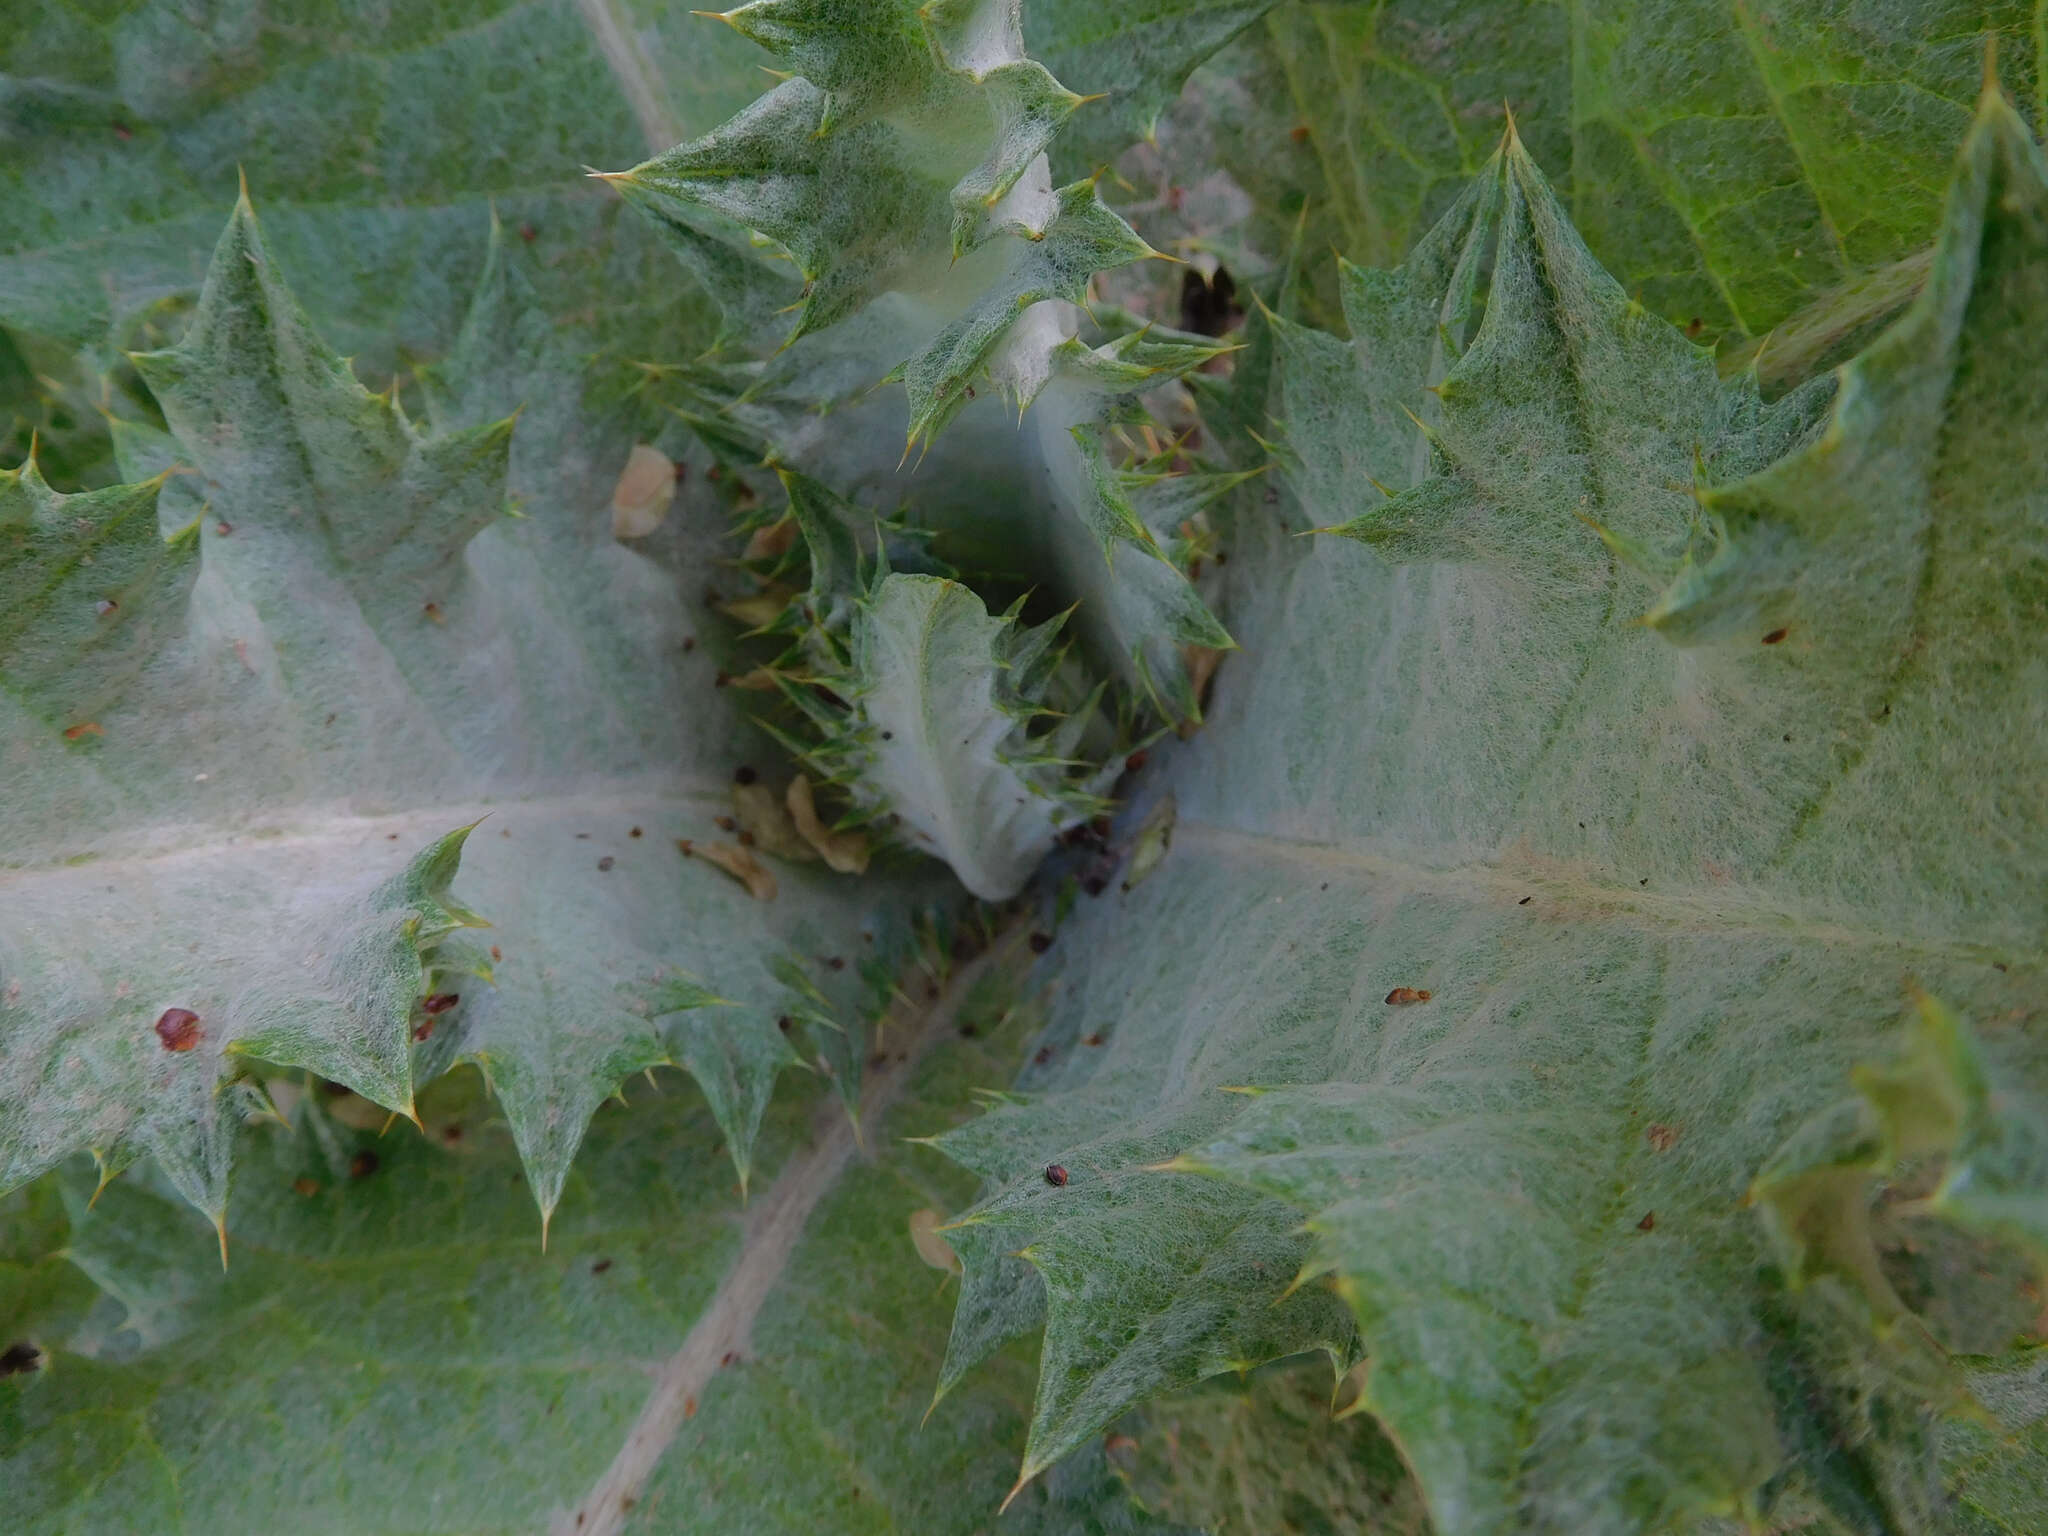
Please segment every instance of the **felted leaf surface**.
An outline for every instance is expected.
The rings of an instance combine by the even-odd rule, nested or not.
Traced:
[[[1908,976],[1985,1042],[1973,1090],[1920,1074],[1913,1102],[2024,1105],[2048,1079],[2039,1000],[2048,611],[2038,435],[2048,196],[2038,148],[1994,94],[1965,142],[1927,293],[1841,377],[1768,407],[1602,273],[1514,139],[1398,272],[1346,274],[1351,344],[1280,322],[1271,341],[1295,510],[1240,512],[1229,541],[1230,610],[1246,654],[1223,669],[1209,728],[1167,774],[1179,811],[1167,859],[1144,882],[1081,907],[1057,943],[1063,985],[1045,1058],[1007,1103],[941,1142],[994,1185],[953,1235],[968,1269],[955,1353],[1032,1324],[1032,1286],[1044,1291],[1045,1363],[1025,1466],[1048,1462],[1154,1379],[1306,1347],[1318,1335],[1275,1320],[1334,1288],[1369,1363],[1362,1396],[1415,1469],[1437,1531],[1650,1531],[1723,1516],[1919,1530],[1945,1519],[1935,1426],[1966,1389],[1936,1339],[1959,1320],[2002,1345],[2028,1332],[2038,1280],[1984,1244],[1948,1271],[1924,1258],[1974,1237],[1902,1175],[1871,1218],[1887,1275],[1914,1269],[1912,1317],[1886,1326],[1863,1290],[1786,1268],[1754,1205],[1766,1168],[1849,1093],[1853,1069],[1895,1060]],[[1974,1131],[1937,1149],[1964,1188],[1980,1147],[2006,1148],[1983,1198],[2024,1212],[2042,1193],[2026,1132],[1964,1114]],[[1296,539],[1294,528],[1334,525],[1363,543]]]
[[[683,652],[705,617],[680,592],[709,535],[701,510],[629,549],[612,539],[607,497],[640,423],[597,382],[578,383],[580,334],[550,326],[503,247],[493,248],[465,335],[435,391],[444,426],[416,426],[391,394],[369,395],[298,310],[245,198],[230,220],[184,341],[137,359],[176,436],[123,428],[124,452],[197,472],[72,499],[53,498],[30,471],[9,477],[0,751],[9,773],[0,897],[0,1020],[7,1040],[0,1131],[10,1186],[84,1147],[115,1171],[146,1148],[217,1222],[225,1215],[230,1084],[250,1057],[310,1068],[403,1112],[417,1082],[461,1058],[482,1063],[498,1091],[545,1216],[592,1110],[630,1071],[675,1061],[699,1076],[741,1173],[774,1076],[795,1054],[776,1026],[785,993],[772,962],[786,944],[857,955],[908,912],[907,891],[856,911],[828,875],[792,870],[777,901],[764,904],[675,844],[712,833],[729,778],[763,743],[711,685],[715,659]],[[198,1015],[198,1041],[180,1049],[151,1028],[171,1008]],[[488,813],[453,897],[456,829]],[[497,927],[464,944],[429,948],[478,914]],[[171,524],[195,523],[164,543],[155,524],[175,495]]]
[[[519,1153],[473,1073],[442,1078],[421,1095],[426,1134],[350,1130],[317,1089],[291,1103],[292,1132],[270,1124],[243,1134],[234,1269],[222,1275],[209,1228],[154,1178],[137,1173],[86,1208],[92,1170],[73,1166],[0,1201],[0,1334],[40,1350],[40,1368],[0,1378],[0,1473],[10,1494],[9,1529],[23,1534],[277,1528],[333,1533],[541,1532],[588,1511],[582,1530],[986,1530],[1014,1470],[1003,1444],[1020,1428],[1030,1362],[1013,1356],[920,1427],[945,1323],[946,1284],[912,1249],[906,1218],[964,1194],[961,1174],[897,1137],[908,1121],[952,1113],[973,1086],[1010,1070],[1020,1034],[992,997],[942,1022],[944,1052],[869,1074],[906,1077],[902,1103],[872,1127],[880,1162],[855,1159],[843,1114],[820,1093],[780,1098],[761,1137],[764,1178],[748,1208],[721,1177],[723,1128],[696,1095],[671,1080],[598,1117],[544,1254],[535,1239]],[[710,1353],[658,1474],[629,1510],[583,1504],[693,1329]],[[1052,1490],[1032,1490],[1004,1520],[1022,1531],[1158,1533],[1097,1456]],[[743,1324],[730,1288],[734,1275],[762,1290]],[[908,1053],[923,1039],[909,1024],[891,1044]],[[979,1023],[971,1042],[952,1025]]]
[[[1398,3],[1392,5],[1284,4],[1200,71],[1159,131],[1167,178],[1186,194],[1191,218],[1221,205],[1206,184],[1220,166],[1252,208],[1255,245],[1231,265],[1277,260],[1300,230],[1316,317],[1334,322],[1336,293],[1328,250],[1377,266],[1397,263],[1489,156],[1507,106],[1597,257],[1633,297],[1682,327],[1697,319],[1704,337],[1757,338],[1825,295],[1906,262],[1888,308],[1909,297],[1937,226],[1951,152],[1968,121],[1989,37],[2018,98],[2038,110],[2041,44],[2027,6],[1785,4],[1770,7]],[[1161,248],[1174,249],[1173,209],[1140,212],[1129,213]],[[1056,49],[1039,50],[1079,90],[1105,88],[1084,72],[1068,76]],[[1137,196],[1149,199],[1151,180],[1137,175]]]

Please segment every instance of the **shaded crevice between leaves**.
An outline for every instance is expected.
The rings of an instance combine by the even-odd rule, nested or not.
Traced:
[[[550,1527],[556,1536],[617,1536],[652,1473],[728,1352],[742,1348],[763,1305],[775,1288],[814,1211],[862,1148],[860,1124],[878,1126],[932,1046],[949,1035],[956,1013],[985,975],[1010,963],[1022,948],[1029,920],[1012,924],[979,956],[956,969],[937,1000],[914,1011],[905,1026],[916,1029],[908,1052],[871,1068],[864,1077],[858,1122],[831,1100],[820,1109],[820,1137],[803,1159],[783,1171],[749,1216],[739,1254],[679,1349],[660,1367],[653,1390],[612,1463],[573,1510],[558,1514]]]

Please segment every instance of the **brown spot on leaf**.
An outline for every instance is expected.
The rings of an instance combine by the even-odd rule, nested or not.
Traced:
[[[1763,635],[1761,643],[1765,645],[1776,645],[1786,639],[1789,632],[1788,628],[1781,627]]]
[[[295,1180],[292,1187],[296,1193],[305,1198],[312,1198],[320,1192],[321,1187],[318,1182],[309,1177],[302,1177]]]
[[[195,1048],[202,1037],[199,1016],[191,1010],[179,1007],[165,1009],[155,1022],[154,1029],[164,1049],[173,1052],[186,1052]]]
[[[1139,749],[1129,754],[1125,761],[1125,771],[1134,773],[1140,771],[1146,764],[1149,758],[1149,752],[1145,749]]]
[[[686,1420],[694,1418],[697,1410],[697,1399],[693,1396],[687,1396],[684,1405],[684,1416]]]
[[[1047,1065],[1053,1058],[1054,1053],[1051,1047],[1047,1046],[1039,1049],[1035,1054],[1033,1060],[1036,1065]]]
[[[1638,1231],[1648,1232],[1655,1228],[1655,1212],[1651,1211],[1646,1213],[1636,1225]]]
[[[46,1358],[44,1351],[36,1345],[24,1340],[10,1344],[0,1354],[0,1377],[40,1371]]]
[[[600,856],[597,862],[597,869],[601,872],[608,872],[614,867],[615,861],[614,857],[610,855]]]
[[[381,1165],[381,1161],[377,1153],[367,1148],[356,1153],[350,1160],[349,1169],[350,1178],[358,1180],[366,1178],[376,1173]]]
[[[643,829],[639,826],[632,826],[629,831],[629,837],[636,839],[643,837]]]
[[[411,1035],[412,1040],[417,1043],[423,1043],[430,1038],[434,1030],[434,1022],[432,1018],[426,1018],[417,1023],[412,1030]]]
[[[1680,1129],[1660,1122],[1651,1124],[1646,1130],[1645,1137],[1650,1146],[1659,1153],[1669,1151],[1676,1143],[1680,1136]]]
[[[1105,1036],[1099,1032],[1084,1037],[1081,1043],[1085,1046],[1092,1047],[1101,1047],[1105,1042]]]
[[[444,612],[439,603],[431,600],[423,604],[423,612],[425,617],[437,624],[445,624],[446,620]]]
[[[429,995],[422,1001],[421,1008],[429,1015],[439,1014],[455,1006],[460,1000],[459,994],[451,993]]]
[[[494,961],[502,961],[503,955],[500,946],[493,944],[490,948],[489,953]]]
[[[83,722],[66,728],[62,733],[66,741],[77,741],[88,735],[95,736],[105,736],[102,726],[96,722]]]
[[[591,1267],[591,1273],[601,1275],[608,1271],[613,1265],[613,1261],[607,1257],[594,1262]]]
[[[1702,317],[1695,316],[1690,318],[1685,328],[1685,333],[1689,339],[1697,339],[1704,329],[1704,321]]]
[[[729,1368],[738,1361],[739,1357],[736,1351],[726,1351],[721,1358],[720,1368]]]
[[[1385,1004],[1396,1006],[1429,1002],[1434,994],[1429,990],[1400,986],[1392,989],[1385,997]]]
[[[1305,124],[1298,124],[1290,129],[1289,136],[1291,141],[1297,144],[1305,143],[1310,135],[1310,127]]]
[[[233,525],[224,519],[216,522],[215,531],[219,536],[229,536],[233,530]]]
[[[1041,931],[1032,933],[1029,939],[1029,947],[1034,954],[1045,954],[1053,944],[1053,935]]]

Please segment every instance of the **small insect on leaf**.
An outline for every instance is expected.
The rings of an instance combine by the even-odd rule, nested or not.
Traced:
[[[98,722],[83,722],[63,729],[62,734],[67,741],[78,741],[88,735],[95,736],[104,736],[104,730]]]
[[[452,993],[430,995],[422,1000],[421,1007],[424,1012],[430,1015],[439,1014],[455,1006],[460,1000],[460,995]]]
[[[1429,990],[1400,986],[1391,990],[1385,997],[1385,1003],[1389,1005],[1404,1005],[1429,1002],[1434,994]]]
[[[154,1029],[164,1049],[173,1052],[186,1052],[195,1048],[202,1037],[199,1016],[191,1010],[179,1007],[165,1009],[155,1022]]]
[[[349,1165],[349,1174],[352,1179],[360,1180],[375,1174],[380,1166],[380,1159],[374,1151],[364,1149],[354,1154]]]
[[[1043,1171],[1043,1176],[1048,1185],[1055,1187],[1065,1187],[1069,1181],[1068,1170],[1063,1166],[1055,1163],[1046,1165]]]
[[[9,1344],[0,1354],[0,1377],[39,1371],[46,1358],[44,1352],[36,1345],[27,1341],[19,1341]]]
[[[1769,632],[1762,637],[1761,643],[1765,645],[1777,645],[1787,638],[1789,632],[1788,628],[1780,627]]]
[[[1638,1231],[1651,1232],[1655,1226],[1655,1211],[1650,1211],[1645,1214],[1636,1225]]]

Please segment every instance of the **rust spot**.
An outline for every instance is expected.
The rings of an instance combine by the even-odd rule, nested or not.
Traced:
[[[1035,932],[1030,936],[1029,943],[1030,948],[1034,954],[1042,954],[1048,951],[1053,944],[1053,935],[1043,932]]]
[[[826,959],[826,965],[833,971],[843,971],[846,963],[843,957],[837,956],[831,956]]]
[[[685,1398],[684,1409],[684,1416],[686,1420],[694,1418],[697,1410],[697,1400],[693,1395]]]
[[[1432,999],[1433,993],[1428,990],[1401,986],[1393,989],[1387,994],[1384,1001],[1389,1005],[1403,1005],[1427,1002]]]
[[[1105,1452],[1112,1455],[1125,1452],[1136,1452],[1140,1443],[1132,1436],[1120,1433],[1112,1433],[1105,1436],[1103,1444]]]
[[[1650,1146],[1659,1153],[1668,1151],[1675,1145],[1680,1136],[1680,1130],[1676,1127],[1662,1123],[1653,1123],[1646,1129],[1645,1137]]]
[[[459,1123],[450,1123],[442,1129],[441,1135],[445,1143],[452,1145],[461,1141],[464,1133],[463,1128]]]
[[[489,951],[493,961],[502,961],[503,955],[500,946],[493,944]]]
[[[637,839],[643,837],[643,829],[638,826],[632,826],[629,831],[629,837]]]
[[[67,741],[77,741],[88,735],[104,737],[103,728],[96,722],[84,722],[65,728],[62,734]]]
[[[736,830],[737,825],[733,817],[722,815],[714,818],[714,823],[720,830],[730,833]]]
[[[459,994],[451,993],[429,995],[422,1002],[421,1006],[424,1012],[430,1015],[435,1015],[446,1011],[456,1005],[460,999]]]
[[[1685,333],[1689,339],[1697,339],[1704,329],[1704,322],[1702,317],[1695,316],[1690,319],[1685,328]]]
[[[519,237],[525,242],[531,245],[537,237],[537,229],[530,223],[521,223],[518,229]]]
[[[1651,1211],[1646,1213],[1636,1225],[1638,1231],[1648,1232],[1655,1228],[1655,1212]]]
[[[432,1018],[427,1018],[422,1020],[412,1028],[411,1037],[415,1043],[424,1042],[430,1038],[434,1029],[434,1022]]]
[[[202,1037],[199,1016],[191,1010],[179,1007],[165,1009],[155,1022],[154,1029],[164,1049],[174,1052],[186,1052],[195,1048]]]
[[[1305,124],[1298,124],[1290,130],[1289,137],[1296,144],[1305,143],[1310,135],[1310,127]]]
[[[1763,635],[1761,643],[1765,645],[1776,645],[1786,639],[1789,632],[1787,627],[1781,627]]]
[[[1065,1187],[1069,1181],[1069,1175],[1067,1169],[1061,1165],[1054,1163],[1046,1165],[1043,1171],[1043,1176],[1048,1185],[1055,1187]]]
[[[311,1198],[317,1195],[320,1191],[321,1186],[314,1180],[308,1177],[302,1177],[295,1180],[292,1187],[297,1194],[305,1198]]]
[[[613,1265],[613,1261],[607,1257],[594,1262],[591,1267],[591,1273],[600,1275],[608,1271]]]
[[[1149,759],[1149,752],[1145,749],[1140,749],[1129,754],[1125,762],[1125,771],[1134,773],[1140,771],[1146,764]]]
[[[36,1345],[25,1340],[10,1344],[0,1354],[0,1377],[40,1371],[46,1358],[45,1353]]]
[[[445,615],[440,605],[434,601],[427,601],[423,606],[423,615],[436,624],[446,624]]]
[[[349,1166],[350,1178],[358,1180],[366,1178],[376,1173],[381,1165],[380,1157],[373,1150],[365,1149],[356,1153],[351,1159]]]
[[[726,1351],[722,1357],[720,1363],[721,1368],[729,1368],[738,1361],[737,1351]]]
[[[1085,1046],[1094,1047],[1101,1047],[1105,1042],[1105,1036],[1098,1032],[1084,1037],[1081,1043]]]
[[[234,526],[226,520],[218,520],[214,531],[221,536],[231,535]]]

